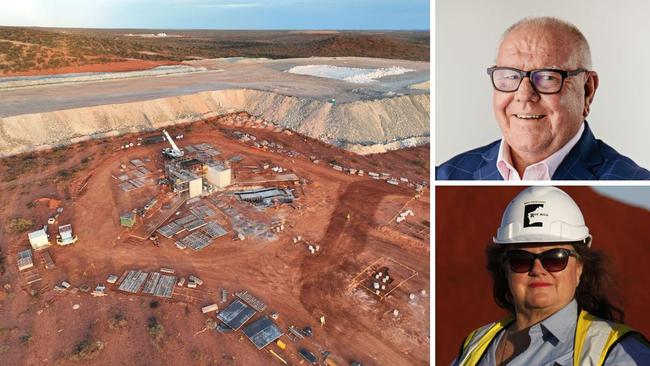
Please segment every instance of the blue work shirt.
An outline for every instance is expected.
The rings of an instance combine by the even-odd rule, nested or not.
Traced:
[[[573,351],[578,311],[577,302],[574,300],[563,308],[548,318],[536,324],[529,328],[530,345],[526,350],[511,360],[507,366],[528,366],[532,365],[547,366],[566,366],[573,365]],[[641,342],[634,337],[625,337],[611,350],[605,361],[604,366],[625,366],[650,365],[650,347]],[[502,331],[491,344],[478,366],[491,366],[496,365],[496,348],[506,332]]]

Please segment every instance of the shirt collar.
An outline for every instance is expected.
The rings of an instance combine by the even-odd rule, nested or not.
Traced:
[[[520,177],[512,162],[510,148],[502,137],[501,140],[496,165],[499,172],[504,180],[514,180],[531,179],[526,176],[532,175],[534,179],[551,179],[551,178],[561,163],[569,153],[573,147],[577,144],[585,128],[585,124],[583,121],[578,131],[563,147],[545,159],[539,162],[526,167],[522,178]]]
[[[562,309],[543,321],[539,323],[541,327],[555,337],[559,341],[563,343],[570,339],[571,334],[575,331],[575,327],[577,322],[577,313],[578,309],[576,300],[574,299]]]

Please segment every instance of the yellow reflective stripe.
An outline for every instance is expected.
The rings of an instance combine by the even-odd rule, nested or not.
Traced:
[[[478,329],[476,329],[470,333],[468,337],[466,338],[464,343],[462,347],[464,349],[466,349],[471,340],[476,333],[480,328]]]
[[[586,311],[582,310],[579,315],[577,321],[575,338],[574,347],[574,354],[573,365],[580,365],[580,360],[582,352],[583,347],[586,339],[589,328],[594,318]]]
[[[606,357],[610,348],[615,342],[628,332],[633,331],[633,329],[623,324],[612,324],[612,331],[611,331],[603,349],[599,360],[598,365],[603,365]]]
[[[514,320],[511,316],[500,321],[490,328],[482,337],[477,343],[468,358],[466,362],[461,365],[465,366],[472,366],[477,365],[482,356],[494,338],[497,334]]]
[[[583,310],[582,310],[578,316],[575,335],[573,365],[582,365],[583,361],[591,364],[595,361],[598,354],[593,352],[602,347],[597,365],[602,366],[610,348],[622,337],[630,332],[636,332],[635,330],[625,325],[604,320],[594,316]],[[509,317],[498,322],[491,326],[486,331],[482,331],[485,327],[473,331],[466,339],[463,346],[462,357],[459,361],[462,366],[476,366],[497,334],[512,322],[515,318]],[[602,343],[604,338],[601,330],[609,333],[604,343]],[[589,334],[590,329],[598,334]],[[583,356],[583,351],[588,353]],[[480,337],[477,340],[473,337]],[[595,329],[591,329],[593,325]]]
[[[479,341],[483,338],[488,331],[498,323],[494,322],[487,325],[472,331],[465,341],[460,355],[457,360],[457,365],[468,365],[468,359]]]
[[[600,322],[607,323],[611,329],[601,351],[597,365],[603,365],[609,350],[614,344],[618,340],[623,336],[629,332],[634,331],[633,329],[623,324],[606,321],[596,317],[583,310],[582,310],[579,315],[576,327],[575,341],[574,346],[574,365],[581,365],[582,358],[589,355],[582,355],[586,342],[592,342],[594,341],[593,337],[587,338],[589,330],[595,322]]]

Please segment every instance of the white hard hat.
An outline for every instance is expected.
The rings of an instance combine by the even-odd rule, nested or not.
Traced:
[[[578,206],[570,196],[558,188],[549,186],[534,186],[521,191],[510,203],[503,214],[501,225],[492,241],[497,244],[572,242],[582,241],[590,247],[591,241],[591,236],[588,228],[585,224],[583,216]]]

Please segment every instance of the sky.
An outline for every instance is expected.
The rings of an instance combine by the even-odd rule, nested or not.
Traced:
[[[592,188],[602,194],[609,197],[632,205],[650,210],[650,186],[596,186]]]
[[[428,0],[155,0],[0,0],[0,26],[26,26],[92,28],[196,29],[338,29],[355,30],[359,29],[376,30],[428,30],[430,26],[430,4]]]

